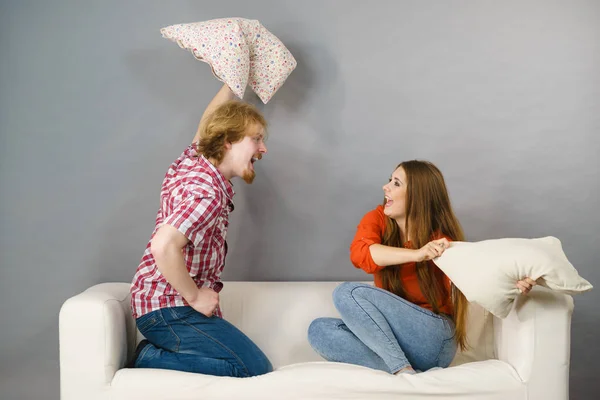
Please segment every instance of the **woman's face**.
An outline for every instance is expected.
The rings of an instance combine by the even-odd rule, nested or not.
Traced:
[[[396,220],[406,218],[406,197],[407,185],[406,174],[402,167],[399,167],[393,172],[389,182],[383,186],[383,189],[386,201],[384,205],[384,213],[389,217]]]

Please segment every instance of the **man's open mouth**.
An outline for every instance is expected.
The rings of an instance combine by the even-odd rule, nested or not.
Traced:
[[[262,155],[260,154],[256,154],[258,155],[253,156],[250,161],[250,165],[252,169],[254,169],[253,165],[254,163],[262,158]]]

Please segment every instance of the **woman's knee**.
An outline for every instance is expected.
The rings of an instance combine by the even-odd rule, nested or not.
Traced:
[[[308,340],[310,345],[317,350],[323,346],[323,344],[328,342],[334,338],[342,321],[338,318],[323,317],[313,320],[308,329]]]
[[[311,322],[308,328],[307,334],[308,340],[311,345],[317,340],[314,340],[321,337],[324,330],[324,326],[328,323],[326,323],[327,318],[317,318]]]
[[[329,354],[331,353],[331,346],[336,343],[340,343],[340,325],[343,324],[342,320],[338,318],[330,318],[327,317],[323,318],[317,318],[311,323],[308,329],[308,341],[315,352],[325,359],[330,360]]]
[[[336,287],[332,295],[334,304],[337,310],[342,313],[344,309],[348,306],[356,303],[354,298],[357,293],[357,289],[366,288],[371,286],[363,283],[353,282],[344,282]]]

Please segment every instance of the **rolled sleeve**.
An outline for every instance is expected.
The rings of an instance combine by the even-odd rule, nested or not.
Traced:
[[[180,232],[196,247],[202,242],[217,221],[221,206],[217,198],[214,195],[207,194],[203,195],[191,195],[180,203],[169,216],[165,219],[163,223],[173,226]]]
[[[357,268],[363,269],[366,273],[373,274],[384,268],[373,261],[369,247],[374,244],[381,244],[385,226],[385,222],[382,210],[378,208],[367,213],[363,218],[359,224],[354,238],[350,246],[350,258],[353,265]]]

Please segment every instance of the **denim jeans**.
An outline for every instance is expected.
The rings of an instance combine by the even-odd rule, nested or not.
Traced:
[[[209,318],[188,306],[157,309],[136,319],[136,323],[140,331],[150,343],[142,349],[135,363],[136,368],[154,368],[167,369],[221,376],[246,377],[264,374],[272,371],[272,365],[264,354],[245,334],[223,319],[215,316]]]
[[[318,318],[311,323],[308,332],[308,339],[314,350],[327,360],[355,364],[394,373],[408,366],[424,371],[434,367],[447,367],[451,362],[456,352],[457,345],[454,339],[454,325],[450,318],[442,314],[438,315],[429,310],[420,307],[388,291],[364,284],[347,282],[337,287],[333,294],[334,303],[342,318]]]

